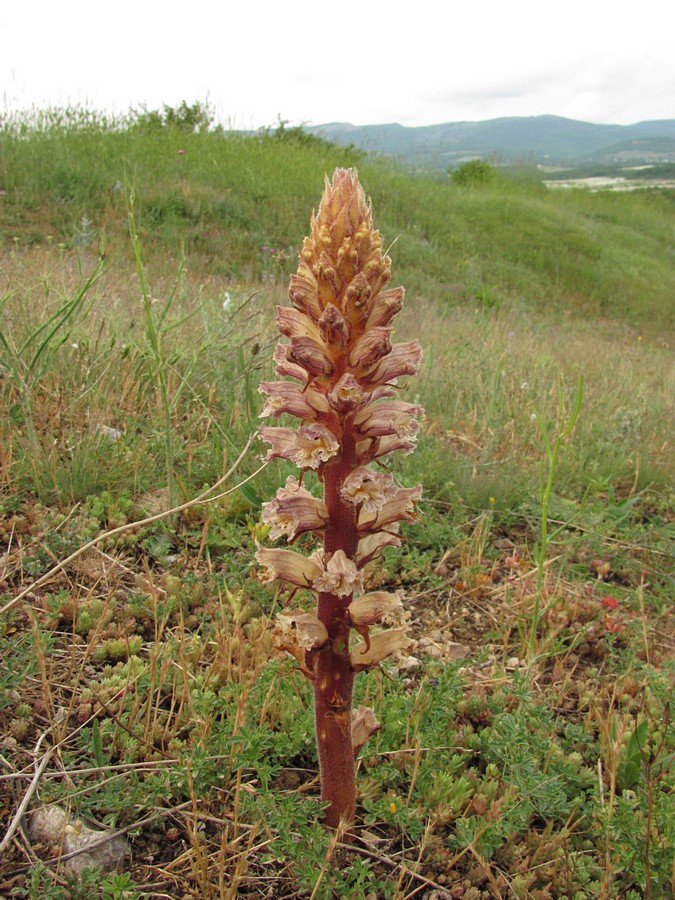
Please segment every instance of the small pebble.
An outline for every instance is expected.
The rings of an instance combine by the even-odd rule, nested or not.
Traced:
[[[130,847],[123,836],[117,835],[102,843],[99,843],[110,831],[91,829],[78,820],[72,820],[68,813],[57,805],[53,804],[36,810],[30,817],[29,835],[31,840],[44,842],[52,847],[58,847],[64,855],[76,851],[82,851],[72,858],[65,860],[63,864],[66,870],[73,872],[80,872],[84,869],[99,866],[105,871],[112,871],[125,865],[131,855]]]

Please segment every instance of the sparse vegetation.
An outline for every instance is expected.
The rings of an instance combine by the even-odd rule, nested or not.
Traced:
[[[530,178],[499,178],[472,192],[436,176],[414,175],[321,141],[182,128],[167,119],[153,129],[70,110],[3,122],[0,136],[0,760],[0,894],[13,898],[156,897],[461,898],[656,898],[672,896],[675,810],[673,691],[672,295],[675,276],[672,192],[552,193]],[[261,508],[293,470],[281,461],[261,465],[262,444],[246,449],[262,404],[257,383],[271,377],[275,304],[285,305],[287,282],[325,171],[355,164],[378,213],[377,222],[407,296],[395,340],[418,338],[425,352],[420,372],[399,395],[427,409],[417,452],[391,463],[404,484],[424,483],[419,520],[405,525],[405,543],[366,569],[369,590],[406,590],[417,645],[410,656],[361,675],[354,702],[373,707],[382,725],[359,759],[355,837],[343,842],[322,827],[309,685],[271,647],[270,624],[281,604],[258,580],[253,553],[267,533]],[[54,802],[76,819],[123,832],[135,852],[122,872],[70,871],[54,846],[33,840],[15,814],[26,797],[30,808]],[[583,403],[550,472],[545,464],[569,417],[582,376]],[[240,463],[221,486],[192,505],[243,453]],[[168,516],[170,493],[185,509]]]

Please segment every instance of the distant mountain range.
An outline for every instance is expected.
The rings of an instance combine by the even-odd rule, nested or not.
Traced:
[[[355,126],[347,123],[335,123],[305,127],[306,131],[339,144],[350,144],[367,151],[399,158],[403,163],[444,170],[472,158],[487,158],[497,163],[520,161],[539,163],[576,165],[601,162],[630,165],[675,161],[675,119],[640,122],[632,125],[606,125],[589,123],[551,115],[529,117],[508,117],[476,122],[459,122],[420,127],[408,127],[397,124]]]

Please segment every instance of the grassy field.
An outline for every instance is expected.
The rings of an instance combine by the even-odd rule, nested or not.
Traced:
[[[675,727],[673,723],[673,331],[675,194],[658,189],[624,193],[552,192],[523,170],[474,187],[400,169],[287,129],[255,136],[190,130],[191,123],[137,115],[117,124],[83,110],[0,121],[0,842],[0,896],[38,898],[524,898],[658,898],[675,896]],[[368,566],[369,586],[405,589],[416,645],[412,657],[359,676],[359,701],[374,706],[383,727],[360,754],[356,835],[344,840],[323,830],[320,817],[310,690],[271,644],[271,624],[282,600],[258,580],[253,553],[266,532],[259,513],[292,469],[260,462],[258,383],[272,373],[276,304],[286,304],[286,287],[324,181],[336,165],[357,165],[393,263],[393,283],[407,288],[395,339],[417,338],[425,349],[422,368],[401,393],[427,409],[417,451],[394,464],[402,483],[425,485],[419,521],[407,526],[405,544]],[[132,852],[118,872],[72,870],[59,852],[60,840],[31,832],[28,811],[56,803],[72,820],[118,831]]]

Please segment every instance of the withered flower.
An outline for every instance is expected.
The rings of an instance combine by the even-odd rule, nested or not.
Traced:
[[[355,757],[371,735],[378,731],[381,727],[381,724],[376,717],[374,711],[370,708],[359,705],[356,710],[352,710],[351,721],[351,731],[352,743]]]

